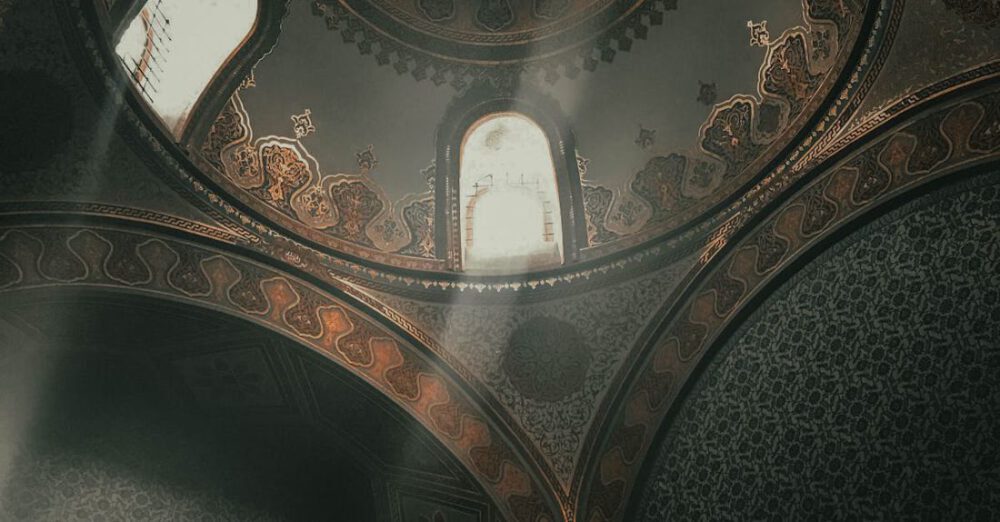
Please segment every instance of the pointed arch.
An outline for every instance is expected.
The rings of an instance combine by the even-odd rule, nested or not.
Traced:
[[[0,226],[0,296],[41,288],[77,288],[130,293],[172,300],[210,309],[254,322],[301,344],[358,376],[417,420],[464,465],[508,520],[555,520],[556,503],[530,463],[498,423],[437,359],[419,349],[406,333],[369,314],[367,307],[348,295],[311,280],[306,274],[292,274],[271,267],[268,260],[214,240],[158,225],[138,225],[115,219],[74,220],[70,223],[25,214]]]

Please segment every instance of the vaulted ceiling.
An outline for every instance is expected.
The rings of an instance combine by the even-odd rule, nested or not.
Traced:
[[[16,371],[25,346],[35,346],[91,389],[92,368],[126,368],[108,379],[129,389],[131,373],[157,383],[135,400],[173,403],[166,416],[188,411],[232,421],[231,425],[298,426],[308,444],[276,458],[297,461],[319,455],[370,485],[375,520],[586,521],[710,517],[892,516],[920,505],[951,518],[995,510],[999,500],[971,480],[920,479],[957,476],[970,467],[980,483],[1000,485],[987,442],[996,435],[997,355],[986,340],[996,328],[997,159],[1000,152],[1000,8],[994,0],[765,0],[752,2],[663,0],[298,0],[261,3],[256,29],[214,78],[179,136],[164,127],[115,57],[112,34],[125,0],[0,1],[0,157],[0,298],[4,331],[0,368]],[[478,106],[533,114],[550,138],[566,201],[566,260],[559,266],[499,276],[464,272],[453,248],[459,205],[450,199],[463,134]],[[70,445],[61,440],[20,451],[28,464]],[[125,418],[104,447],[138,430]],[[217,504],[247,509],[240,490]],[[280,437],[246,444],[269,448],[290,444]],[[196,447],[217,436],[188,433]]]
[[[5,465],[4,519],[129,518],[153,519],[202,517],[277,520],[320,519],[335,511],[356,520],[387,518],[392,508],[420,513],[421,496],[445,494],[463,500],[465,513],[492,518],[490,503],[457,461],[412,419],[348,372],[266,329],[222,314],[145,298],[106,295],[82,289],[70,295],[38,293],[12,297],[4,303],[0,335],[0,368],[3,378],[4,447],[0,459]],[[58,492],[68,485],[78,491],[70,496]]]
[[[803,2],[787,0],[748,3],[700,2],[684,5],[656,0],[651,2],[511,2],[511,22],[492,30],[490,1],[471,11],[473,4],[440,2],[441,16],[424,4],[403,2],[292,2],[274,46],[252,69],[252,81],[243,82],[204,140],[200,151],[216,181],[246,204],[321,247],[404,268],[441,271],[442,252],[420,247],[420,237],[434,233],[433,177],[447,175],[443,165],[437,165],[441,128],[449,124],[450,107],[475,85],[515,99],[550,101],[551,110],[572,132],[558,145],[575,149],[576,169],[582,179],[586,234],[579,261],[598,259],[676,232],[711,216],[710,211],[733,200],[781,154],[823,108],[830,91],[844,76],[852,51],[865,42],[858,36],[871,8],[852,2]],[[308,170],[306,178],[285,186],[260,163],[247,158],[247,146],[262,155],[285,149],[289,160]],[[296,132],[293,119],[308,112],[311,127]],[[726,30],[705,31],[710,23]]]

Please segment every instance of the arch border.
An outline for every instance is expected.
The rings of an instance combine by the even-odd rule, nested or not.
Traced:
[[[42,288],[67,287],[112,289],[176,300],[207,308],[250,321],[295,341],[359,377],[422,424],[466,469],[509,520],[555,522],[558,505],[527,458],[492,417],[478,406],[476,401],[434,357],[412,347],[406,333],[377,319],[377,315],[348,295],[268,266],[266,260],[252,254],[232,252],[233,246],[149,223],[125,225],[118,219],[20,215],[5,215],[0,223],[0,293]]]
[[[725,345],[745,328],[758,310],[757,306],[782,293],[801,279],[814,263],[837,254],[854,240],[863,239],[855,235],[868,227],[881,225],[886,219],[905,217],[910,209],[920,210],[966,190],[990,186],[1000,186],[1000,181],[986,179],[1000,169],[1000,157],[985,162],[951,170],[888,200],[825,236],[781,268],[778,276],[770,280],[746,301],[745,305],[736,310],[732,319],[704,351],[704,355],[678,390],[671,406],[652,438],[649,451],[636,476],[635,485],[641,485],[650,477],[655,466],[655,453],[665,439],[685,403],[698,386],[708,367],[722,357]],[[635,488],[626,503],[625,520],[635,519],[642,492]]]
[[[629,372],[628,384],[612,401],[619,413],[602,428],[597,448],[584,471],[585,492],[578,507],[588,522],[620,519],[629,503],[634,482],[654,435],[675,402],[678,394],[707,349],[736,312],[747,306],[749,296],[759,291],[763,282],[778,278],[788,264],[834,231],[933,180],[995,160],[1000,153],[1000,145],[985,149],[972,145],[973,135],[984,130],[990,119],[1000,118],[997,62],[942,82],[923,98],[915,100],[910,97],[886,111],[886,115],[862,125],[864,133],[849,133],[838,149],[824,151],[811,174],[804,176],[783,196],[754,216],[748,216],[729,230],[724,230],[718,245],[708,247],[696,277],[678,302],[661,312],[653,323],[649,344],[642,348],[636,364]]]

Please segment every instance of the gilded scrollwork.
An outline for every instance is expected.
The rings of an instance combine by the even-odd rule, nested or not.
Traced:
[[[664,152],[653,157],[624,186],[614,190],[606,227],[618,235],[588,234],[591,247],[618,241],[629,236],[647,237],[681,223],[682,219],[711,203],[726,186],[734,186],[749,175],[773,149],[773,145],[807,112],[807,105],[814,104],[824,82],[834,71],[835,60],[845,52],[843,44],[862,7],[852,2],[837,0],[803,0],[805,24],[787,30],[775,38],[768,32],[766,22],[748,22],[752,44],[767,49],[759,71],[757,93],[738,94],[715,104],[711,113],[701,128],[698,151]],[[652,136],[648,136],[636,143],[654,150]],[[703,83],[699,100],[708,99],[704,91],[712,85]],[[588,213],[588,222],[593,223],[597,217]],[[599,207],[592,205],[585,211],[592,212]],[[605,247],[594,252],[606,252]]]
[[[330,237],[384,253],[430,259],[435,257],[435,244],[433,240],[433,166],[423,171],[422,175],[429,179],[428,192],[407,196],[394,203],[385,194],[383,190],[369,175],[378,163],[372,145],[357,153],[359,173],[325,175],[300,139],[315,131],[307,112],[294,117],[296,138],[276,136],[255,138],[248,114],[237,91],[226,105],[211,128],[201,150],[203,159],[238,186],[269,206]]]

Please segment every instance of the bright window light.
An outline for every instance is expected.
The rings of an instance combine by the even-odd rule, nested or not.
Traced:
[[[126,29],[116,48],[116,52],[138,88],[158,115],[175,136],[179,136],[194,105],[215,74],[242,43],[253,28],[256,18],[257,0],[147,0],[146,5]]]
[[[516,113],[500,113],[486,116],[470,128],[463,141],[460,165],[460,188],[463,207],[460,220],[462,239],[463,268],[469,272],[494,273],[514,273],[559,265],[563,262],[561,219],[557,183],[549,141],[540,127],[527,117]]]

